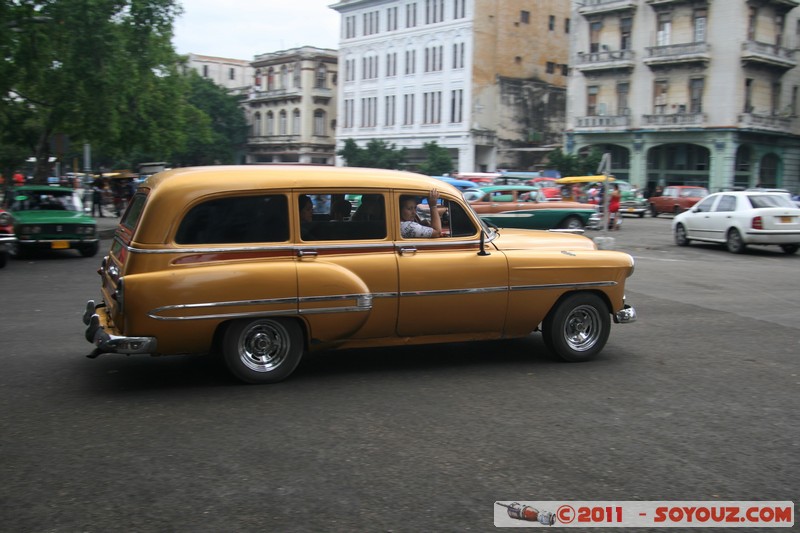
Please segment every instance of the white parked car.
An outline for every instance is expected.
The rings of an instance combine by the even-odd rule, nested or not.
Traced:
[[[676,244],[680,246],[687,246],[692,240],[725,244],[731,253],[742,253],[748,245],[779,245],[786,254],[794,254],[800,247],[800,210],[786,194],[756,191],[717,192],[706,197],[689,210],[678,215],[671,221]]]

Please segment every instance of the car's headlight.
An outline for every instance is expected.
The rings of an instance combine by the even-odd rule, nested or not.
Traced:
[[[12,225],[11,224],[13,223],[13,218],[7,213],[0,213],[0,226]]]

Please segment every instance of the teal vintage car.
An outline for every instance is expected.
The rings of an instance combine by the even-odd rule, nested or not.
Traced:
[[[597,212],[597,206],[570,201],[548,200],[539,187],[518,185],[497,185],[477,188],[481,194],[475,193],[470,197],[470,205],[481,218],[490,222],[501,228],[549,229],[582,230],[587,224],[591,216]]]
[[[75,190],[65,187],[38,185],[27,185],[15,188],[6,196],[5,207],[12,216],[16,241],[13,247],[13,254],[20,257],[35,249],[75,249],[86,258],[97,254],[99,243],[96,221],[85,213],[82,202]]]

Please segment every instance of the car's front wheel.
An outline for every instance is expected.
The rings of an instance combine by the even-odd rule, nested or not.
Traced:
[[[800,245],[796,244],[783,244],[785,245],[781,245],[781,249],[782,249],[784,253],[789,254],[789,255],[794,254],[800,249]]]
[[[572,362],[581,362],[590,360],[602,350],[606,343],[609,336],[611,320],[609,311],[604,301],[598,296],[591,293],[575,293],[565,298],[557,304],[544,321],[542,331],[546,345],[560,358]]]
[[[745,252],[746,246],[738,230],[732,227],[728,232],[727,236],[726,245],[728,251],[732,253],[739,254]]]
[[[579,230],[584,228],[584,223],[579,217],[571,216],[565,219],[559,226],[562,229]]]
[[[687,246],[690,244],[690,240],[687,238],[686,227],[682,224],[677,224],[674,235],[675,243],[679,246]]]
[[[229,325],[223,337],[222,346],[223,358],[230,372],[236,377],[244,382],[262,384],[282,381],[292,373],[300,362],[304,351],[302,330],[296,321],[285,319],[265,319],[261,319],[236,321]]]
[[[80,254],[84,257],[94,257],[97,253],[100,245],[96,242],[81,246],[79,249]]]

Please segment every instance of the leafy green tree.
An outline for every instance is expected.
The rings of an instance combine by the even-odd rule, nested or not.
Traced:
[[[177,0],[2,0],[0,17],[0,75],[0,123],[12,128],[11,139],[5,141],[28,150],[36,159],[35,177],[42,180],[48,173],[52,139],[55,134],[67,135],[75,145],[89,142],[110,157],[121,156],[136,149],[168,154],[186,144],[182,122],[185,112],[185,86],[177,69],[178,61],[171,44],[173,23],[180,11]]]
[[[418,167],[417,172],[431,176],[438,176],[451,173],[454,167],[449,151],[445,148],[438,145],[436,141],[432,141],[423,145],[423,149],[427,155],[427,159]]]
[[[559,170],[562,176],[574,176],[593,175],[597,173],[597,169],[602,159],[602,153],[596,149],[585,155],[573,154],[565,154],[559,147],[548,154],[549,167]]]
[[[354,167],[382,168],[387,169],[401,169],[405,164],[407,157],[407,150],[404,148],[398,150],[395,144],[390,144],[385,141],[374,139],[368,142],[365,148],[360,148],[354,139],[350,138],[345,140],[343,148],[338,151],[337,155],[341,156],[346,162],[347,166]]]
[[[247,135],[247,125],[243,110],[239,105],[238,98],[229,94],[225,89],[191,70],[187,76],[188,88],[188,106],[184,112],[185,135],[187,142],[183,150],[176,152],[170,160],[176,166],[223,164],[235,163],[236,153],[245,146]]]

